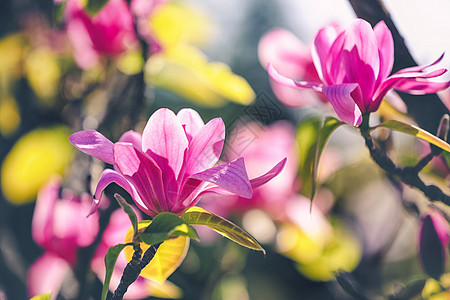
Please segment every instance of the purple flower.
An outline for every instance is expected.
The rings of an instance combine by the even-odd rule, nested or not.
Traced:
[[[102,192],[110,183],[116,183],[127,191],[141,210],[150,216],[154,216],[161,212],[169,212],[180,214],[197,203],[199,196],[205,193],[232,194],[247,198],[252,197],[253,189],[267,182],[281,171],[287,159],[284,159],[268,172],[260,177],[250,180],[247,175],[243,158],[239,158],[230,162],[215,166],[220,156],[224,144],[225,134],[225,127],[223,121],[218,117],[205,124],[197,112],[191,109],[182,109],[176,116],[170,109],[158,109],[150,118],[142,134],[132,131],[126,132],[115,144],[96,131],[92,130],[78,132],[69,137],[72,144],[82,151],[114,166],[114,170],[108,169],[104,171],[98,183],[94,196],[94,201],[92,212],[96,210],[99,204]]]
[[[373,112],[377,110],[383,98],[390,89],[394,89],[414,94],[423,94],[434,93],[450,86],[450,82],[433,82],[428,79],[440,76],[445,73],[447,69],[440,69],[426,73],[421,72],[426,68],[436,64],[441,60],[442,56],[431,65],[406,68],[399,71],[388,77],[392,70],[394,58],[394,45],[391,33],[383,21],[379,22],[373,29],[367,21],[357,18],[346,30],[339,32],[332,26],[324,27],[316,34],[312,50],[313,61],[321,82],[298,81],[279,74],[270,63],[268,67],[268,72],[272,79],[283,85],[300,89],[312,89],[325,95],[329,100],[340,119],[345,122],[357,126],[362,122],[362,114]]]

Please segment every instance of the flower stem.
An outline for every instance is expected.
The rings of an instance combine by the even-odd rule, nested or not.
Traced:
[[[139,243],[134,244],[134,253],[131,261],[127,265],[124,270],[121,280],[117,288],[112,297],[112,300],[122,300],[129,286],[138,278],[141,271],[154,257],[161,243],[156,244],[149,247],[146,251],[142,257],[142,250]]]

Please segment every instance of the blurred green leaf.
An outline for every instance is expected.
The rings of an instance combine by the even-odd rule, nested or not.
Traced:
[[[336,274],[336,279],[339,284],[348,294],[352,296],[356,299],[362,299],[360,300],[368,299],[364,294],[361,287],[359,283],[354,276],[350,273],[343,271],[341,271]]]
[[[107,4],[108,0],[88,0],[86,5],[85,8],[88,13],[92,16],[94,16]]]
[[[421,295],[423,289],[427,281],[427,278],[423,278],[421,279],[414,280],[408,283],[405,287],[401,288],[398,292],[393,295],[390,295],[389,298],[391,300],[408,300]]]
[[[442,152],[441,155],[443,159],[447,166],[448,167],[450,167],[450,152]]]
[[[379,125],[377,125],[371,129],[375,129],[379,127],[383,127],[387,128],[410,135],[414,136],[418,138],[426,141],[450,153],[450,145],[446,142],[438,137],[416,126],[407,124],[399,121],[393,120],[388,120]]]
[[[265,255],[265,251],[255,238],[254,238],[247,232],[231,222],[225,219],[203,209],[198,207],[192,207],[184,212],[181,217],[188,223],[192,225],[204,225],[212,229],[220,234],[237,243],[245,247],[260,251],[262,251]]]
[[[194,239],[198,239],[198,236],[194,228],[188,224],[185,220],[172,213],[166,212],[157,214],[150,224],[140,236],[141,240],[147,244],[152,245],[163,242],[173,236],[186,236]]]
[[[43,294],[32,297],[30,300],[50,300],[51,298],[51,293],[46,293],[48,294]]]
[[[296,137],[300,155],[299,162],[300,167],[299,172],[299,176],[301,177],[302,181],[301,193],[313,200],[316,191],[317,169],[319,160],[323,150],[329,138],[336,128],[346,123],[344,123],[333,117],[327,117],[323,122],[317,118],[311,118],[300,124],[297,130],[297,137]]]
[[[130,245],[132,244],[119,244],[117,245],[109,248],[106,254],[104,259],[106,270],[104,285],[103,286],[101,300],[106,300],[107,295],[108,293],[110,281],[112,276],[117,259],[120,253],[126,246]]]
[[[138,233],[138,219],[136,214],[133,209],[126,201],[121,195],[116,193],[114,196],[117,201],[121,207],[124,211],[129,217],[132,224],[133,230],[133,241]]]

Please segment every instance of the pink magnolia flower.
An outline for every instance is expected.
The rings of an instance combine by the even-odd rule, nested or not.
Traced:
[[[105,6],[93,17],[88,14],[78,0],[68,0],[65,9],[65,16],[67,24],[67,35],[73,47],[75,62],[82,68],[86,69],[95,66],[102,56],[114,57],[120,54],[131,48],[136,48],[138,44],[134,26],[134,20],[129,7],[125,0],[109,0]]]
[[[206,193],[221,194],[231,193],[247,198],[252,197],[253,189],[267,182],[281,171],[285,163],[285,159],[281,161],[272,169],[262,176],[249,180],[246,172],[243,158],[239,158],[230,162],[215,166],[222,151],[225,135],[225,127],[223,121],[218,117],[205,124],[197,112],[191,109],[181,109],[176,116],[171,110],[162,108],[158,110],[150,117],[142,135],[133,131],[128,131],[115,144],[96,131],[92,130],[78,132],[69,137],[72,144],[80,150],[114,166],[114,170],[108,169],[103,172],[95,191],[92,211],[97,210],[102,192],[110,183],[116,183],[130,193],[136,204],[141,210],[150,216],[154,216],[161,212],[169,212],[180,214],[197,203],[200,196]]]
[[[56,297],[65,275],[76,262],[77,258],[77,250],[81,247],[89,246],[94,240],[99,230],[98,215],[94,215],[92,218],[86,219],[85,216],[89,209],[90,196],[86,194],[80,197],[76,196],[70,190],[62,190],[61,199],[59,195],[60,189],[60,179],[53,178],[39,193],[36,202],[32,223],[32,236],[36,243],[45,249],[45,253],[33,263],[28,274],[28,288],[30,296],[50,292]]]
[[[362,114],[376,112],[383,98],[390,89],[394,89],[414,94],[425,94],[437,92],[450,86],[450,82],[435,82],[427,80],[445,74],[446,69],[440,69],[427,73],[421,72],[426,68],[438,63],[442,57],[430,65],[406,68],[388,76],[392,69],[394,57],[394,47],[392,35],[383,21],[379,22],[373,29],[367,21],[357,18],[348,28],[340,33],[332,26],[322,28],[316,35],[312,49],[312,55],[315,67],[321,80],[318,82],[298,81],[280,74],[270,63],[267,70],[272,79],[281,84],[300,89],[312,89],[323,94],[327,97],[340,119],[345,122],[357,126],[362,122]]]

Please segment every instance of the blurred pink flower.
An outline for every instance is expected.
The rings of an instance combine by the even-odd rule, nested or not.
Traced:
[[[60,184],[61,180],[58,178],[53,178],[39,193],[36,202],[32,223],[32,234],[34,241],[46,251],[30,268],[28,276],[28,287],[30,296],[48,292],[52,292],[55,298],[65,275],[76,262],[77,258],[77,250],[81,247],[89,246],[94,240],[99,230],[98,215],[94,215],[92,218],[86,219],[86,214],[89,210],[90,197],[86,194],[79,197],[68,190],[63,190],[60,198]]]
[[[320,82],[319,76],[314,66],[310,46],[306,45],[291,32],[281,28],[277,28],[266,33],[260,40],[258,46],[258,56],[261,64],[265,69],[270,63],[281,75],[297,80],[305,80],[311,82]],[[280,84],[271,79],[270,82],[273,92],[282,103],[288,106],[297,107],[307,106],[315,104],[320,100],[324,102],[328,100],[323,96],[315,97],[297,89]],[[337,28],[337,25],[332,25]]]
[[[171,110],[163,108],[158,110],[150,117],[142,135],[133,131],[128,131],[114,144],[98,132],[93,130],[83,131],[75,133],[69,138],[72,144],[80,150],[105,162],[113,165],[115,170],[107,169],[103,172],[95,191],[92,212],[96,210],[99,204],[102,192],[110,183],[115,183],[124,188],[132,197],[137,206],[144,212],[150,216],[154,216],[161,212],[169,212],[180,214],[197,203],[199,196],[207,194],[234,194],[246,198],[251,198],[255,188],[267,182],[280,173],[285,163],[285,159],[281,160],[276,166],[262,176],[249,180],[246,172],[243,158],[239,158],[230,162],[215,166],[222,151],[225,135],[225,126],[221,118],[215,118],[205,124],[197,112],[191,109],[182,109],[176,116]]]
[[[414,94],[423,94],[434,93],[450,86],[450,82],[433,82],[428,79],[440,76],[445,73],[447,69],[440,69],[426,73],[421,72],[426,68],[436,64],[441,60],[442,56],[431,65],[406,68],[399,71],[388,77],[392,69],[394,58],[394,45],[391,33],[383,21],[379,22],[373,29],[367,21],[357,18],[347,29],[339,33],[333,26],[323,27],[316,35],[312,49],[312,55],[315,67],[321,80],[317,81],[297,81],[289,77],[280,74],[273,65],[269,64],[268,69],[269,74],[273,80],[280,84],[299,89],[310,89],[322,93],[327,97],[340,119],[345,122],[357,126],[362,122],[362,114],[373,112],[377,110],[383,98],[390,89],[394,89]]]
[[[138,42],[135,31],[134,24],[134,18],[126,1],[124,0],[109,0],[105,6],[96,14],[92,17],[86,12],[81,4],[79,0],[67,0],[64,14],[67,24],[67,34],[73,48],[74,56],[76,62],[81,68],[86,69],[94,67],[102,56],[113,57],[118,55],[129,49],[138,47]]]
[[[251,198],[236,197],[234,202],[230,200],[224,201],[214,201],[218,205],[229,206],[229,209],[242,212],[254,208],[259,208],[271,212],[273,216],[281,213],[287,201],[296,193],[298,186],[296,179],[298,164],[298,150],[296,145],[294,128],[291,124],[285,121],[279,121],[266,128],[259,124],[254,122],[245,124],[233,132],[227,144],[226,151],[226,158],[232,160],[239,156],[245,157],[246,165],[246,170],[250,177],[255,177],[260,175],[266,170],[285,157],[287,158],[286,165],[279,175],[263,186],[255,190]]]

